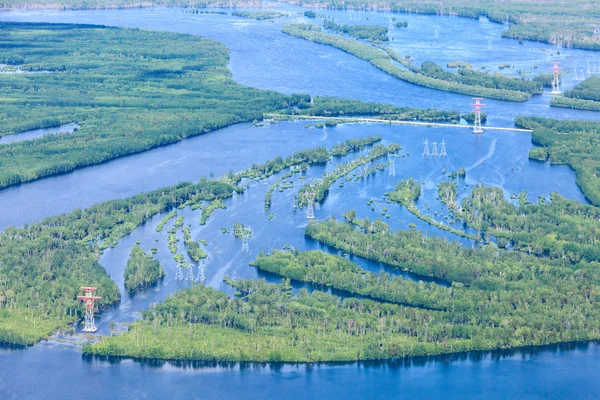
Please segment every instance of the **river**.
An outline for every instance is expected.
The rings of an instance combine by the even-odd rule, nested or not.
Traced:
[[[217,176],[232,169],[238,171],[278,155],[285,156],[298,149],[324,145],[329,147],[348,138],[375,135],[404,146],[396,165],[396,176],[389,176],[387,169],[364,180],[348,181],[343,189],[334,184],[325,202],[316,210],[317,218],[340,217],[343,212],[354,207],[360,217],[382,218],[395,229],[406,229],[411,222],[427,232],[471,245],[469,241],[424,224],[399,206],[382,204],[373,210],[365,203],[372,198],[379,202],[399,179],[414,177],[424,185],[420,207],[440,219],[448,212],[436,199],[436,186],[448,172],[465,167],[469,174],[460,187],[462,196],[476,183],[503,187],[507,195],[527,190],[530,201],[555,191],[576,201],[587,202],[575,183],[574,173],[567,167],[529,161],[530,135],[526,133],[489,131],[478,137],[463,129],[351,124],[322,129],[306,129],[306,122],[286,122],[258,127],[240,124],[161,148],[0,191],[0,227],[20,225],[110,199],[122,198],[186,180],[196,180],[213,172]],[[154,365],[129,361],[85,359],[71,346],[49,341],[27,349],[0,349],[0,392],[8,395],[1,398],[81,398],[84,388],[92,391],[89,397],[158,398],[180,395],[195,398],[218,398],[238,396],[249,398],[361,397],[488,398],[532,397],[543,398],[592,398],[600,396],[600,388],[595,377],[600,349],[596,344],[569,345],[415,360],[411,362],[305,366],[192,366]],[[470,97],[431,90],[404,83],[343,52],[283,35],[280,30],[284,22],[304,20],[298,7],[281,6],[290,16],[272,22],[248,20],[219,14],[189,14],[180,9],[141,9],[69,12],[0,12],[0,20],[90,23],[166,30],[202,35],[225,43],[231,50],[230,68],[236,81],[256,88],[354,98],[413,107],[469,110]],[[273,193],[272,221],[263,209],[264,193],[277,176],[253,185],[245,194],[226,200],[227,210],[216,210],[205,226],[198,225],[199,211],[181,210],[195,240],[207,239],[207,285],[229,291],[222,277],[263,277],[247,264],[261,251],[290,245],[301,250],[323,247],[303,237],[304,210],[292,211],[292,196],[303,182],[297,181],[294,189]],[[545,70],[549,57],[559,57],[566,68],[586,69],[588,61],[595,64],[596,53],[504,39],[499,36],[504,27],[486,21],[416,15],[398,15],[399,20],[408,20],[409,27],[392,30],[392,45],[401,55],[408,52],[419,61],[434,60],[441,64],[460,59],[493,70],[503,63],[514,65],[513,70]],[[100,261],[121,288],[123,271],[132,245],[139,240],[145,250],[155,247],[168,275],[161,284],[133,297],[123,291],[122,303],[100,314],[98,324],[102,333],[108,333],[108,322],[132,322],[150,304],[189,284],[174,280],[175,264],[167,247],[165,232],[156,233],[159,214],[103,254]],[[515,115],[536,115],[556,118],[595,119],[596,113],[548,107],[549,96],[543,95],[524,103],[486,101],[490,125],[511,126]],[[386,14],[322,11],[340,22],[360,20],[387,25]],[[255,229],[249,252],[242,252],[240,241],[220,229],[231,228],[238,221]],[[447,143],[447,157],[421,158],[424,140]],[[353,258],[361,266],[375,272],[387,266]],[[308,177],[317,177],[343,159],[324,167],[312,168]],[[487,50],[487,35],[494,36],[493,50]],[[433,39],[434,25],[440,25],[440,39]],[[577,83],[567,75],[562,89]],[[391,218],[382,217],[383,207],[390,207]]]

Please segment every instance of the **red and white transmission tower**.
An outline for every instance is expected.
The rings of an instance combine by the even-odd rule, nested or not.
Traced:
[[[473,133],[475,134],[479,134],[483,133],[483,130],[481,124],[481,107],[482,107],[486,105],[479,102],[484,99],[482,98],[474,98],[472,99],[476,102],[474,104],[470,104],[470,106],[474,108],[475,115],[474,124],[474,128]]]
[[[561,93],[559,86],[559,80],[560,70],[562,70],[563,69],[558,66],[561,62],[552,62],[553,66],[548,68],[554,71],[554,75],[552,83],[552,89],[551,94],[556,95]]]
[[[96,332],[97,328],[94,321],[94,301],[102,299],[101,297],[95,296],[92,293],[98,289],[94,287],[80,287],[86,294],[82,296],[77,296],[78,299],[84,301],[86,310],[85,317],[85,324],[83,332]]]

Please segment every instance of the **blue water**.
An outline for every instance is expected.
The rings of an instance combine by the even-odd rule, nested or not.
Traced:
[[[347,182],[343,189],[334,184],[326,200],[316,210],[317,218],[340,217],[343,212],[354,207],[360,217],[382,218],[394,229],[407,229],[412,222],[429,235],[440,235],[470,246],[472,242],[424,224],[397,205],[385,204],[383,197],[401,179],[413,177],[424,186],[419,208],[441,220],[449,212],[436,199],[436,188],[449,172],[465,166],[469,174],[460,187],[464,196],[477,183],[502,187],[508,195],[526,190],[531,201],[555,191],[574,200],[586,202],[569,167],[529,161],[527,155],[532,146],[528,133],[489,131],[478,137],[463,129],[351,124],[322,129],[307,129],[304,122],[287,122],[258,128],[242,123],[172,145],[58,176],[0,191],[0,227],[27,223],[110,199],[123,198],[185,180],[196,180],[213,172],[216,176],[304,148],[322,145],[329,147],[346,139],[379,134],[386,143],[399,142],[406,157],[396,160],[396,177],[390,177],[386,169],[364,180]],[[201,367],[147,364],[130,361],[83,359],[73,347],[52,341],[23,350],[0,349],[0,398],[80,398],[87,387],[94,393],[88,398],[159,398],[181,396],[196,398],[273,398],[277,397],[396,398],[600,398],[597,376],[599,349],[596,344],[583,344],[416,360],[411,362],[333,365],[329,366],[265,366]],[[201,35],[221,41],[231,49],[230,67],[237,82],[263,89],[353,98],[412,107],[469,110],[470,97],[417,87],[392,78],[367,63],[335,49],[286,36],[279,31],[286,21],[315,22],[300,15],[304,8],[281,6],[290,16],[272,22],[241,19],[232,16],[189,14],[180,9],[146,9],[67,12],[0,12],[0,20],[90,23],[166,30]],[[292,197],[304,181],[296,181],[294,189],[274,193],[271,209],[275,218],[271,221],[263,209],[263,197],[276,175],[267,181],[253,184],[246,193],[226,201],[228,209],[215,211],[205,226],[199,226],[199,211],[181,210],[195,240],[207,240],[207,285],[230,292],[222,277],[266,277],[247,265],[261,251],[290,245],[295,248],[332,250],[304,238],[304,210],[292,211]],[[393,29],[391,45],[401,54],[409,53],[418,61],[434,60],[441,65],[458,59],[494,71],[504,62],[515,66],[502,73],[546,71],[549,60],[560,59],[563,67],[583,69],[600,57],[594,53],[500,38],[503,27],[488,21],[414,15],[397,15],[398,20],[407,20],[410,27]],[[158,248],[157,257],[168,273],[161,284],[130,297],[124,290],[122,303],[98,315],[100,331],[107,334],[109,322],[132,322],[152,302],[164,300],[169,294],[188,285],[174,280],[175,264],[167,248],[165,228],[161,234],[155,232],[159,214],[103,254],[99,261],[122,289],[123,271],[132,245],[139,240],[143,249]],[[522,104],[486,100],[490,125],[511,126],[516,115],[535,115],[555,118],[596,119],[597,113],[548,107],[550,96],[542,95]],[[318,10],[344,23],[387,23],[387,14]],[[221,234],[221,227],[231,229],[236,221],[252,226],[255,233],[248,252],[241,252],[241,243],[230,234]],[[421,158],[423,140],[447,142],[447,158]],[[355,257],[351,259],[370,271],[389,270],[387,266]],[[308,175],[314,178],[335,165],[311,169]],[[565,76],[563,90],[576,83],[569,74]],[[487,50],[486,34],[494,37],[492,52]],[[440,39],[433,39],[433,25],[440,25]],[[375,211],[365,204],[372,197],[376,202]],[[389,220],[381,215],[382,207],[388,207]]]
[[[71,123],[52,128],[48,128],[32,130],[9,135],[4,136],[0,138],[0,144],[5,144],[23,141],[30,140],[43,137],[47,135],[52,135],[60,133],[71,133],[79,126],[75,123]]]

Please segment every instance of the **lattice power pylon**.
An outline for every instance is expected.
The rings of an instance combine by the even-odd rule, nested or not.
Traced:
[[[193,271],[193,266],[191,265],[188,266],[188,271],[187,275],[185,279],[186,280],[193,282],[195,281],[195,279]]]
[[[394,153],[391,153],[387,155],[389,162],[389,176],[391,177],[395,177],[396,173],[395,168],[395,160],[397,159],[398,155]]]
[[[445,146],[445,142],[443,139],[441,143],[440,142],[440,146],[439,155],[442,156],[447,156],[446,148]]]
[[[95,326],[94,315],[94,301],[102,299],[98,296],[95,297],[93,293],[98,289],[95,287],[81,287],[85,294],[82,296],[77,296],[78,299],[83,301],[85,305],[86,312],[85,313],[85,323],[84,327],[83,332],[87,332],[91,333],[97,331],[97,327]]]
[[[487,50],[491,51],[492,50],[493,50],[492,44],[493,38],[492,36],[486,36],[487,42],[488,40],[488,45]]]
[[[426,139],[424,143],[424,148],[422,156],[428,157],[430,154],[429,147],[429,143],[427,139]]]
[[[556,95],[561,94],[559,77],[561,68],[559,66],[560,62],[552,62],[553,66],[548,68],[553,71],[554,75],[552,83],[552,89],[551,94]]]
[[[246,227],[248,228],[243,228],[243,229],[241,233],[242,241],[242,252],[249,252],[249,241],[253,233],[253,232],[250,226]]]
[[[432,147],[431,156],[437,157],[439,155],[437,147],[437,142],[433,142],[431,143]]]
[[[184,280],[184,277],[182,269],[182,265],[179,263],[178,262],[175,276],[175,280]]]
[[[474,128],[473,133],[478,134],[484,133],[481,124],[481,107],[485,106],[486,105],[479,102],[484,99],[482,98],[474,98],[472,99],[476,102],[474,104],[470,104],[470,106],[474,108],[475,115],[474,124]]]
[[[307,201],[307,206],[306,219],[315,219],[314,210],[314,201],[316,196],[316,192],[310,191],[306,191],[305,193],[305,197]]]
[[[439,38],[439,34],[440,26],[438,25],[434,25],[434,39],[438,39]]]
[[[198,272],[197,279],[196,279],[199,283],[204,284],[206,280],[204,268],[204,262],[205,261],[201,260],[198,266]]]

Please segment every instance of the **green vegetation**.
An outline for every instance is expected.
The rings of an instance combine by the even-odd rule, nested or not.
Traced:
[[[165,225],[170,219],[174,218],[177,214],[177,210],[174,210],[172,211],[163,217],[159,223],[156,228],[156,232],[161,232]]]
[[[373,161],[376,159],[391,153],[396,153],[401,147],[396,144],[391,144],[387,146],[379,144],[372,147],[368,155],[358,157],[355,159],[346,163],[338,164],[334,170],[324,176],[317,182],[312,184],[310,183],[303,186],[299,191],[297,197],[297,205],[303,208],[307,203],[307,199],[305,193],[310,190],[316,194],[314,199],[317,203],[323,201],[327,195],[332,184],[339,179],[347,175],[357,168]]]
[[[317,14],[313,11],[305,11],[303,15],[308,18],[309,18],[313,19],[317,17]]]
[[[596,33],[597,22],[600,17],[600,4],[594,0],[576,0],[568,3],[558,0],[535,1],[508,0],[500,2],[493,0],[448,0],[443,2],[414,0],[395,0],[391,2],[380,0],[357,0],[349,4],[331,0],[326,1],[316,0],[304,0],[303,4],[313,4],[334,9],[343,9],[347,8],[379,10],[390,10],[396,12],[405,12],[435,15],[450,15],[477,19],[482,15],[497,23],[505,23],[508,17],[509,24],[502,35],[510,38],[539,41],[550,43],[561,43],[566,47],[571,47],[594,50],[600,50],[600,37]]]
[[[384,273],[380,274],[367,272],[355,264],[342,257],[338,257],[319,251],[311,251],[295,253],[276,251],[268,256],[261,255],[251,264],[259,269],[296,281],[308,282],[333,288],[364,297],[400,304],[407,304],[429,309],[442,309],[446,310],[451,308],[451,297],[446,288],[434,283],[420,283],[397,276],[392,276]],[[384,286],[381,282],[387,282]]]
[[[373,144],[381,141],[381,137],[377,136],[369,136],[364,138],[356,139],[350,139],[346,141],[341,144],[334,146],[331,152],[332,156],[338,157],[348,155],[348,154],[363,150],[367,146],[373,145]]]
[[[514,121],[517,126],[529,129],[533,129],[532,138],[533,143],[546,149],[548,161],[555,164],[567,164],[575,170],[577,177],[577,183],[589,201],[596,206],[600,206],[600,155],[594,150],[600,146],[600,123],[591,121],[574,121],[566,120],[562,121],[537,117],[519,117]],[[534,159],[539,159],[542,154],[539,150],[532,154]]]
[[[379,118],[393,120],[407,120],[411,121],[415,120],[433,122],[453,121],[460,118],[460,111],[446,111],[431,109],[418,109],[385,105],[377,103],[317,96],[312,98],[314,103],[310,104],[310,97],[302,101],[296,101],[298,108],[288,110],[289,114],[294,115],[303,116],[301,115],[332,117],[355,116],[378,116]]]
[[[100,343],[83,345],[83,353],[90,354],[181,360],[284,362],[307,362],[363,360],[465,351],[474,348],[469,340],[459,339],[436,343],[443,336],[432,331],[433,325],[423,311],[379,302],[349,298],[342,301],[337,297],[317,291],[310,294],[303,288],[295,298],[290,295],[289,283],[285,281],[280,285],[269,284],[261,280],[228,281],[237,287],[241,298],[229,298],[224,293],[199,285],[179,292],[152,310],[145,311],[143,320],[133,324],[124,335],[105,337]]]
[[[0,188],[56,174],[172,143],[235,123],[262,118],[263,113],[289,107],[291,97],[245,87],[234,82],[227,67],[229,54],[225,46],[214,41],[190,35],[95,26],[35,23],[4,23],[0,24],[2,30],[2,62],[20,66],[22,71],[49,71],[44,74],[0,74],[0,103],[2,107],[0,135],[18,132],[28,129],[52,127],[68,122],[77,122],[81,127],[74,133],[48,136],[43,138],[0,146]]]
[[[470,112],[466,114],[461,115],[463,116],[461,117],[464,118],[467,123],[472,124],[474,123],[475,119],[475,114],[474,112]],[[487,121],[487,113],[485,112],[481,112],[481,122],[484,123]]]
[[[539,204],[532,204],[526,201],[524,193],[520,197],[519,207],[505,199],[503,191],[497,188],[478,186],[473,189],[470,197],[464,199],[462,203],[462,211],[456,215],[471,226],[482,231],[482,235],[489,234],[501,239],[507,239],[503,245],[512,245],[514,248],[541,256],[564,259],[575,263],[581,261],[600,261],[600,208],[566,199],[555,193],[550,196],[550,201],[540,200]]]
[[[457,201],[458,187],[456,181],[446,181],[438,184],[438,191],[440,200],[445,204],[451,209],[456,209],[457,205]]]
[[[448,69],[449,68],[458,68],[473,69],[472,65],[470,63],[463,61],[452,61],[447,64]]]
[[[564,96],[554,96],[551,102],[551,106],[584,109],[594,111],[600,111],[600,78],[596,77],[589,77],[569,91],[565,91]]]
[[[395,188],[394,192],[387,193],[384,195],[392,201],[400,204],[405,207],[408,211],[421,220],[442,230],[448,231],[460,236],[472,239],[477,239],[477,237],[464,231],[452,227],[440,221],[435,220],[433,216],[424,214],[419,209],[415,202],[420,197],[421,191],[421,186],[412,178],[399,182]],[[452,193],[456,194],[456,183],[452,182],[445,182],[439,185],[442,201],[451,206],[455,205],[453,200],[448,196]],[[348,221],[360,225],[360,220]]]
[[[185,246],[187,250],[188,254],[193,261],[198,262],[207,257],[208,256],[200,247],[199,242],[192,239],[190,229],[187,227],[183,229],[184,241]]]
[[[388,28],[377,25],[338,25],[333,20],[325,19],[323,25],[326,28],[340,33],[347,34],[358,39],[366,39],[372,41],[388,41]]]
[[[165,271],[160,265],[158,261],[154,260],[150,254],[146,254],[137,244],[132,249],[124,274],[125,280],[125,288],[130,292],[153,284],[165,276]]]
[[[347,260],[317,251],[303,253],[276,252],[268,256],[262,255],[253,263],[256,267],[286,277],[279,286],[259,280],[226,281],[236,287],[237,298],[199,285],[177,293],[155,308],[144,312],[144,319],[133,324],[127,333],[84,346],[83,351],[88,354],[184,360],[226,361],[303,362],[381,359],[511,347],[600,338],[600,313],[597,306],[600,274],[591,265],[575,270],[556,262],[546,263],[537,258],[516,252],[500,251],[493,246],[478,250],[464,250],[458,244],[435,238],[425,238],[420,232],[380,232],[360,233],[350,225],[330,221],[307,226],[308,236],[328,237],[327,243],[346,243],[353,254],[365,252],[372,258],[388,258],[407,269],[442,276],[454,282],[449,288],[433,283],[415,282],[384,273],[368,273]],[[344,299],[317,291],[310,294],[303,288],[296,297],[291,295],[289,278],[342,290],[377,300]]]
[[[383,52],[379,49],[367,44],[354,40],[310,29],[304,24],[286,24],[282,31],[287,34],[317,43],[332,46],[369,62],[374,66],[399,79],[418,85],[438,90],[510,101],[525,101],[531,97],[532,92],[520,91],[526,88],[532,91],[538,86],[530,81],[513,78],[493,76],[461,68],[464,74],[441,73],[436,65],[432,63],[424,63],[421,68],[413,67],[408,70],[393,64],[390,54],[393,50],[387,49]],[[393,57],[394,60],[400,62],[401,57]]]
[[[406,21],[401,21],[399,22],[395,22],[394,26],[398,28],[407,27],[408,27],[408,22]]]
[[[226,209],[226,206],[221,199],[215,199],[208,205],[204,207],[202,207],[202,213],[200,223],[200,225],[205,225],[208,219],[214,210],[219,209]]]
[[[153,216],[182,206],[231,197],[234,192],[244,190],[236,186],[243,179],[262,179],[282,170],[284,165],[289,166],[312,162],[326,162],[331,156],[327,148],[319,147],[298,152],[285,159],[279,157],[264,164],[256,164],[241,173],[227,175],[217,180],[202,179],[196,184],[185,182],[125,199],[101,203],[84,210],[77,209],[70,213],[45,219],[39,223],[27,225],[22,228],[8,227],[0,235],[0,341],[21,344],[31,344],[47,336],[58,328],[63,328],[81,317],[85,308],[76,298],[82,286],[98,286],[98,295],[103,298],[97,304],[102,308],[119,300],[119,290],[97,261],[102,250],[116,245],[120,239]],[[175,244],[174,255],[177,251],[175,231],[169,230],[169,240]],[[169,219],[176,215],[171,212]]]
[[[233,11],[230,15],[249,19],[266,20],[279,18],[287,16],[287,14],[278,12],[266,11],[254,12],[256,11]]]
[[[600,6],[596,0],[576,0],[567,3],[557,0],[538,2],[531,1],[509,0],[499,3],[493,0],[449,0],[442,3],[416,0],[395,0],[391,2],[380,0],[358,0],[351,3],[342,3],[332,0],[324,2],[320,0],[304,0],[302,4],[337,9],[352,9],[390,10],[396,12],[405,12],[436,15],[450,15],[477,19],[482,15],[497,23],[505,23],[508,17],[509,24],[502,35],[510,38],[540,41],[550,43],[561,43],[567,47],[571,47],[596,50],[600,49],[600,39],[595,32],[597,21],[600,17]],[[168,0],[141,2],[132,2],[124,0],[105,0],[93,3],[83,0],[65,0],[58,2],[54,0],[4,0],[0,10],[10,10],[28,8],[38,8],[62,10],[71,9],[92,9],[131,8],[161,6],[176,6],[189,7],[191,3],[181,0]],[[247,2],[239,0],[227,5],[247,6]],[[216,11],[200,11],[205,14]],[[199,3],[196,7],[206,7]]]
[[[388,194],[389,198],[393,201],[400,203],[406,206],[411,203],[413,203],[420,197],[421,191],[421,186],[412,178],[399,182],[395,187],[395,191]]]

